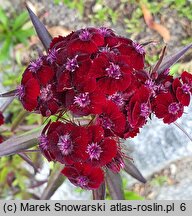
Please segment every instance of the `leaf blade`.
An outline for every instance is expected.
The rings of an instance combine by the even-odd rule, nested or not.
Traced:
[[[92,190],[93,200],[105,200],[106,188],[105,181],[104,184],[103,182],[97,190]]]
[[[183,47],[183,48],[180,49],[175,53],[166,57],[162,60],[161,64],[158,69],[157,71],[159,74],[163,72],[164,71],[169,68],[179,60],[191,47],[192,49],[192,43],[188,45]]]
[[[26,7],[28,11],[30,18],[37,33],[37,34],[43,45],[46,50],[46,52],[49,48],[52,38],[50,34],[44,25],[39,19],[33,12],[26,3]]]
[[[38,141],[38,137],[40,136],[41,132],[41,128],[36,129],[38,130],[32,132],[32,131],[22,135],[18,135],[10,138],[2,143],[1,142],[0,149],[0,157],[2,156],[6,156],[15,154],[22,151],[23,150],[25,150],[34,146],[37,145]]]
[[[135,165],[128,159],[124,159],[125,165],[124,169],[125,171],[126,172],[134,178],[143,183],[146,183],[147,182],[145,178],[143,177],[141,173]]]
[[[65,179],[66,179],[64,175],[61,174],[62,168],[63,170],[63,165],[58,163],[56,163],[50,176],[49,179],[48,183],[42,194],[40,199],[43,200],[49,200],[60,186],[62,185]]]
[[[22,12],[19,16],[17,16],[13,24],[13,31],[14,31],[23,26],[28,19],[28,15],[26,11]]]
[[[125,199],[124,196],[122,181],[121,177],[119,173],[114,173],[108,169],[106,172],[106,180],[108,189],[111,196],[113,200],[123,200]]]
[[[0,16],[1,20],[0,18],[0,23],[2,23],[5,29],[6,27],[7,29],[8,23],[8,19],[3,9],[0,7]]]

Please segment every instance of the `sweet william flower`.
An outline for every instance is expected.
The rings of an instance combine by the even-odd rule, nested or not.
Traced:
[[[81,83],[87,81],[85,80],[89,79],[89,74],[88,74],[91,64],[91,60],[89,59],[85,56],[85,58],[79,55],[76,55],[76,56],[69,58],[66,59],[63,69],[58,71],[57,74],[57,83],[58,83],[57,87],[57,91],[62,92],[69,89],[73,89]]]
[[[48,63],[45,59],[46,58],[42,58],[41,61],[41,66],[36,69],[35,71],[35,67],[33,64],[33,69],[31,69],[31,62],[30,65],[24,72],[21,83],[17,90],[17,94],[23,105],[28,111],[35,111],[42,114],[44,116],[49,116],[53,114],[57,113],[58,110],[61,103],[59,100],[60,95],[56,92],[55,79],[55,74],[54,70]]]
[[[35,79],[30,71],[27,70],[23,75],[21,82],[21,85],[18,86],[16,92],[16,94],[21,102],[23,106],[27,111],[31,111],[35,110],[38,105],[38,101],[37,101],[40,94],[40,87],[39,82]]]
[[[143,46],[135,42],[131,42],[131,44],[123,43],[121,45],[117,46],[118,51],[123,55],[125,56],[127,64],[130,64],[128,65],[136,70],[140,70],[144,68],[144,60],[145,52]]]
[[[116,92],[113,94],[108,96],[107,99],[113,101],[120,109],[124,106],[125,102],[124,100],[124,96],[122,92]]]
[[[143,126],[146,122],[151,112],[151,108],[150,101],[151,92],[147,87],[143,86],[141,86],[135,93],[131,98],[126,108],[127,110],[128,121],[131,127],[134,128],[139,128]]]
[[[106,136],[110,136],[115,134],[118,135],[122,135],[125,129],[126,120],[124,115],[120,110],[118,106],[113,102],[111,101],[107,101],[102,107],[102,112],[98,117],[96,120],[103,128]]]
[[[75,163],[75,164],[68,166],[70,165],[64,166],[66,167],[62,170],[62,174],[64,174],[69,180],[69,181],[75,185],[84,189],[92,190],[96,189],[100,186],[104,179],[104,174],[101,168],[97,167],[93,167],[89,164]]]
[[[75,162],[82,161],[86,160],[87,156],[85,152],[88,144],[88,140],[87,133],[86,129],[84,127],[75,125],[71,123],[67,123],[65,124],[61,122],[54,122],[56,123],[51,123],[45,135],[44,134],[41,136],[41,140],[42,140],[44,136],[46,135],[46,140],[48,144],[48,147],[49,155],[51,155],[54,160],[59,162],[63,164],[72,164]],[[40,147],[41,146],[43,145],[41,141]]]
[[[184,107],[183,106],[175,97],[175,96],[170,93],[162,93],[157,96],[154,102],[154,111],[155,115],[159,118],[163,118],[163,122],[169,124],[175,121],[182,116]]]
[[[88,154],[88,158],[87,162],[92,165],[101,167],[112,161],[112,160],[116,155],[117,151],[117,147],[116,140],[112,137],[105,137],[104,135],[104,131],[102,127],[98,125],[92,125],[88,127],[88,144],[86,152]]]
[[[192,75],[184,71],[181,75],[181,79],[177,78],[173,81],[172,86],[174,92],[179,102],[184,106],[188,106],[190,102],[190,95],[192,92]]]
[[[39,138],[39,148],[42,153],[47,160],[49,161],[53,161],[55,160],[55,156],[51,153],[51,149],[49,147],[49,141],[48,137],[44,134],[42,134]]]
[[[121,56],[111,55],[109,56],[105,54],[101,54],[100,56],[93,61],[93,64],[90,70],[90,74],[96,78],[98,79],[97,84],[101,91],[107,94],[113,94],[118,91],[123,91],[127,89],[131,82],[131,74],[132,70],[127,63],[125,59]]]
[[[75,32],[73,34],[71,37],[71,39],[67,45],[67,49],[70,55],[71,54],[77,54],[78,52],[91,53],[98,51],[98,46],[102,46],[104,43],[104,38],[97,29],[93,28],[85,28],[87,29],[82,29]]]
[[[106,99],[104,95],[101,92],[97,91],[89,92],[85,91],[87,92],[80,92],[76,93],[72,99],[73,100],[71,105],[69,108],[75,115],[84,116],[82,115],[86,116],[90,114],[98,114],[102,113],[102,105],[106,103]]]

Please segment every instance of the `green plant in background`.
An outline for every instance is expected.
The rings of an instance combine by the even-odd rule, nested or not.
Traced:
[[[110,21],[113,23],[111,24],[116,24],[118,17],[119,17],[118,12],[115,11],[111,8],[105,5],[103,0],[97,0],[95,5],[94,6],[94,13],[92,14],[90,14],[90,18],[93,23],[103,24],[103,22]]]
[[[19,43],[27,44],[27,39],[33,35],[34,33],[34,31],[31,25],[32,24],[28,25],[27,20],[28,20],[28,16],[27,12],[22,12],[19,16],[18,14],[14,14],[14,18],[13,16],[11,19],[7,16],[5,11],[0,7],[0,55],[0,61],[2,61],[6,59],[10,56],[11,47]]]
[[[111,8],[105,5],[104,1],[102,0],[97,0],[94,6],[95,10],[93,13],[89,15],[90,20],[94,23],[101,24],[106,21],[110,20],[113,23],[111,24],[116,24],[118,17],[118,13]],[[65,4],[68,8],[77,10],[82,18],[85,10],[84,1],[82,0],[54,0],[54,3],[57,4],[61,3]]]
[[[192,9],[192,5],[190,0],[163,0],[162,2],[168,7],[170,7],[172,9],[178,10],[177,11],[179,15],[179,16],[184,17],[185,17],[191,21],[192,21],[192,12],[191,14]]]
[[[1,188],[0,193],[0,199],[7,199],[8,197],[11,198],[15,197],[16,198],[23,198],[23,192],[26,191],[26,183],[28,178],[30,174],[23,166],[22,168],[22,159],[17,155],[13,156],[5,157],[0,158],[0,184]]]
[[[151,182],[152,185],[161,187],[162,186],[168,181],[168,177],[163,175],[161,175],[156,177],[155,177]]]
[[[61,3],[65,4],[68,8],[73,9],[77,9],[81,17],[82,15],[83,17],[84,9],[84,1],[82,0],[54,0],[54,3],[57,4]]]
[[[126,18],[125,17],[124,21],[126,28],[126,32],[129,33],[136,35],[140,32],[141,32],[143,28],[141,24],[141,20],[142,16],[143,16],[142,11],[140,7],[137,7],[136,10],[134,10],[130,19]]]
[[[192,12],[191,14],[192,9],[192,5],[190,0],[168,0],[156,1],[144,0],[140,0],[144,3],[147,4],[147,5],[152,13],[155,14],[161,13],[164,9],[164,8],[168,8],[176,10],[178,15],[181,17],[184,17],[192,21]]]
[[[128,183],[128,179],[126,178],[127,177],[123,178],[123,188],[127,188],[124,190],[125,200],[144,200],[144,197],[140,196],[140,195],[133,191],[128,190],[127,187]]]

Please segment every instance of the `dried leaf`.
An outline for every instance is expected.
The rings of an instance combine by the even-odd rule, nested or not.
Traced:
[[[32,147],[36,145],[37,145],[38,141],[38,137],[40,136],[42,128],[39,128],[34,131],[32,133],[32,131],[22,135],[14,136],[7,140],[2,143],[1,142],[0,149],[0,156],[5,156],[15,154]]]
[[[144,17],[144,19],[149,28],[150,28],[158,32],[163,38],[165,42],[168,42],[170,39],[170,34],[169,30],[162,25],[155,22],[152,15],[151,14],[149,10],[145,4],[141,3],[141,7]]]
[[[93,190],[92,192],[93,196],[93,200],[105,200],[106,189],[105,182],[104,183],[103,182],[97,190]]]
[[[33,12],[26,3],[26,7],[28,11],[30,18],[33,24],[38,36],[42,43],[45,49],[48,50],[52,39],[52,37],[44,25],[39,19]]]
[[[63,27],[59,26],[54,26],[49,28],[48,29],[48,30],[53,37],[57,37],[58,35],[65,36],[66,36],[72,32],[67,29]]]
[[[122,200],[126,199],[124,198],[124,194],[123,190],[122,181],[121,177],[119,173],[114,173],[108,169],[106,172],[106,181],[109,192],[113,200]]]
[[[63,165],[58,163],[56,163],[50,176],[49,179],[48,183],[41,196],[41,200],[49,200],[55,192],[63,183],[65,179],[65,176],[61,174],[62,168],[63,170]]]
[[[145,179],[137,168],[129,159],[125,159],[124,162],[125,162],[125,166],[124,170],[130,175],[134,178],[143,183],[146,183],[146,179]]]
[[[154,22],[153,24],[153,28],[152,29],[157,31],[163,38],[165,42],[171,41],[170,40],[171,38],[170,33],[167,28],[160,24]]]

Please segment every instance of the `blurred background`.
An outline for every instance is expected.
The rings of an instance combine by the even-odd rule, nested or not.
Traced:
[[[105,26],[113,29],[116,33],[142,43],[155,41],[146,47],[147,59],[147,63],[153,65],[158,59],[163,47],[167,45],[166,55],[173,53],[183,46],[192,42],[192,0],[165,0],[159,1],[141,0],[139,1],[129,0],[38,0],[40,1],[31,0],[28,4],[41,20],[47,27],[52,36],[66,35],[72,31],[89,26]],[[177,121],[181,128],[173,124],[169,125],[165,125],[159,120],[154,118],[142,129],[140,134],[135,139],[124,141],[129,150],[129,154],[133,159],[135,164],[148,181],[145,186],[124,173],[122,173],[123,179],[124,191],[126,199],[157,199],[161,200],[168,199],[192,199],[192,143],[185,133],[192,134],[192,106],[189,106],[182,118]],[[25,8],[23,0],[0,0],[0,93],[14,89],[20,82],[22,73],[31,60],[36,58],[43,48],[35,33]],[[55,169],[53,164],[47,162],[34,148],[34,152],[28,153],[28,160],[20,155],[9,156],[0,158],[0,199],[40,199],[46,192],[46,186],[51,184],[48,180],[49,174],[54,181],[54,171]],[[26,112],[16,99],[5,112],[6,124],[0,127],[0,137],[4,140],[14,135],[35,129],[43,123],[44,119],[40,116]],[[49,191],[51,199],[65,200],[70,199],[91,199],[91,193],[74,187],[67,180],[63,183],[63,179],[57,182],[59,189],[54,193]],[[190,50],[179,62],[172,67],[170,73],[176,75],[185,70],[192,73],[192,51]],[[1,109],[5,100],[0,98],[0,103]],[[106,198],[110,199],[109,194]],[[33,166],[29,163],[32,162]]]

